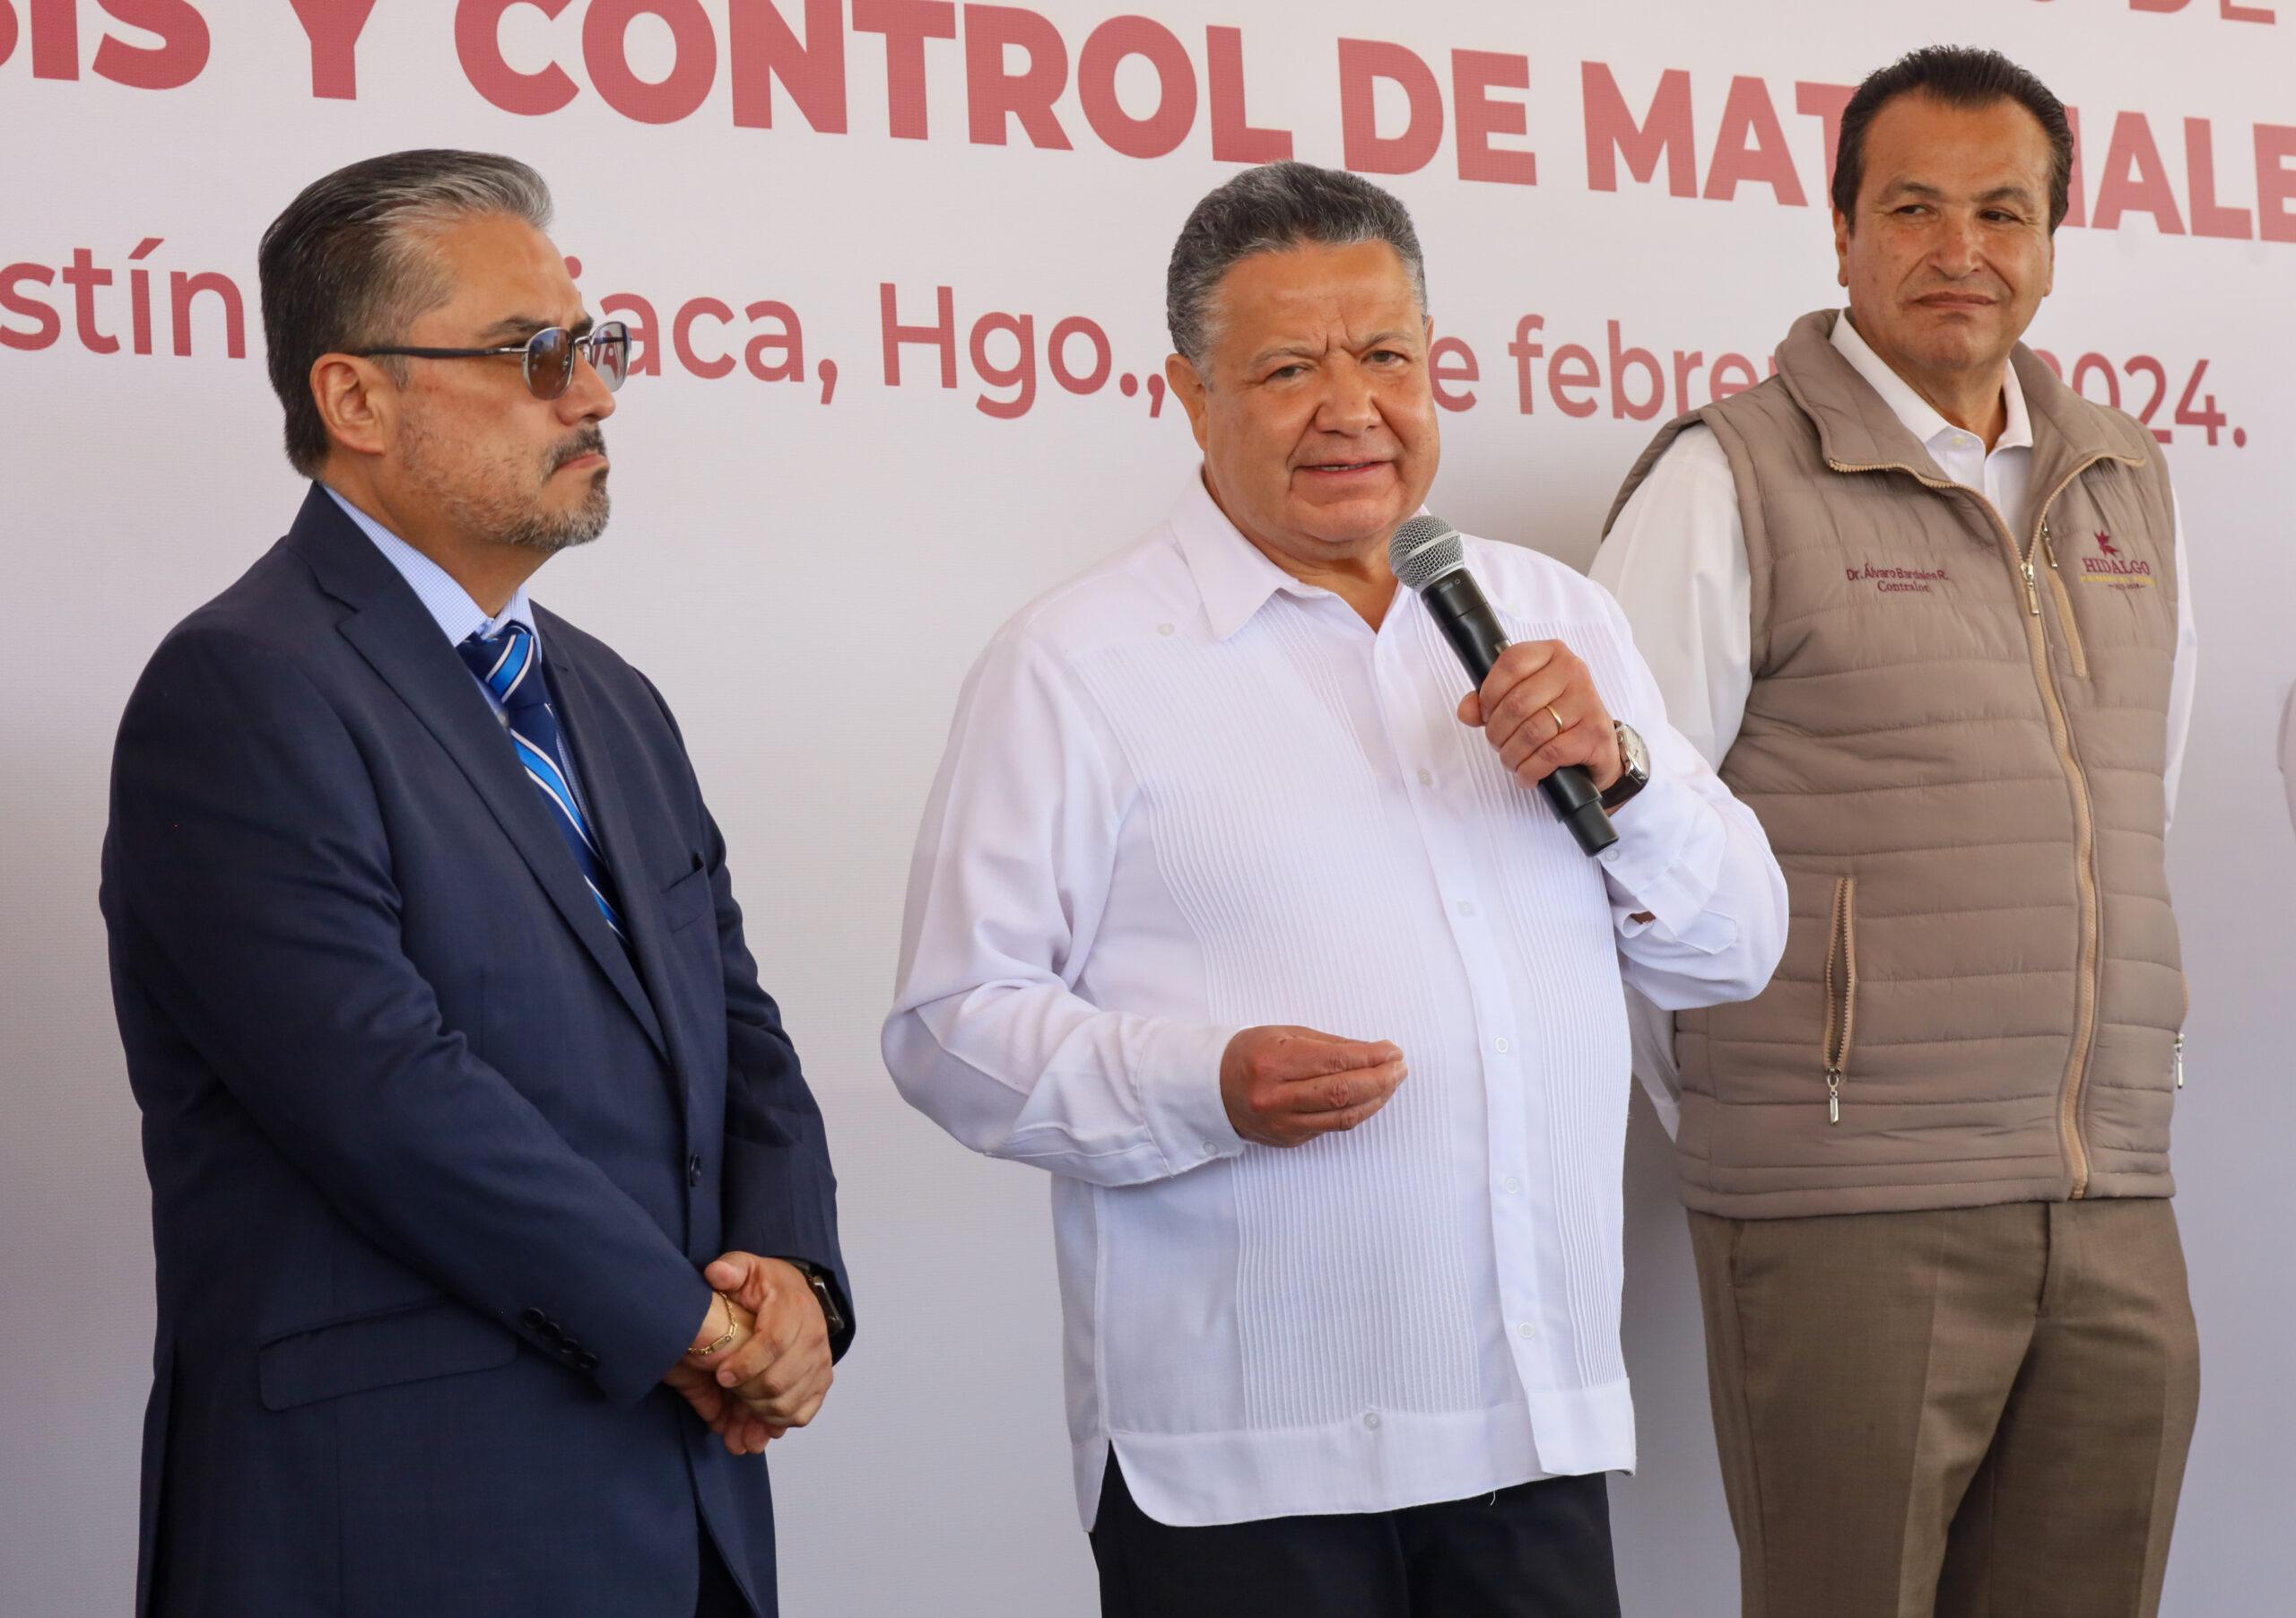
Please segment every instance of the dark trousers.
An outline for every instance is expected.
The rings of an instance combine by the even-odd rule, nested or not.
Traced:
[[[1131,1496],[1112,1450],[1091,1540],[1099,1571],[1103,1618],[1617,1618],[1619,1610],[1605,1478],[1599,1474],[1537,1481],[1470,1499],[1372,1514],[1294,1517],[1208,1527],[1170,1527],[1149,1519]]]

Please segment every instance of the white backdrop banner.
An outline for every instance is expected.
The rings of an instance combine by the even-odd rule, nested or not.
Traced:
[[[1145,526],[1194,464],[1185,418],[1163,387],[1162,266],[1187,209],[1239,164],[1290,156],[1373,175],[1413,208],[1427,253],[1446,457],[1432,503],[1462,526],[1586,563],[1618,479],[1667,416],[1757,383],[1793,317],[1837,300],[1826,195],[1839,110],[1860,76],[1918,44],[1987,43],[2034,68],[2077,110],[2083,148],[2057,281],[2031,337],[2070,383],[2154,430],[2183,496],[2202,651],[2199,709],[2170,852],[2194,995],[2177,1164],[2206,1358],[2205,1402],[2167,1596],[2179,1618],[2267,1618],[2294,1588],[2285,1154],[2296,1127],[2287,1039],[2296,861],[2274,749],[2295,658],[2287,457],[2296,439],[2296,0],[1934,0],[1920,8],[1733,0],[1159,3],[1153,13],[892,0],[0,0],[0,638],[4,1127],[0,1146],[0,1612],[30,1615],[127,1607],[150,1309],[148,1211],[93,898],[111,731],[140,664],[171,623],[238,575],[285,526],[298,497],[263,370],[254,249],[263,227],[309,179],[353,159],[411,144],[500,149],[535,163],[559,194],[558,240],[595,315],[630,321],[642,354],[613,422],[616,522],[602,544],[552,564],[535,593],[646,668],[675,705],[728,839],[755,946],[829,1114],[864,1330],[822,1422],[773,1450],[790,1613],[1082,1614],[1093,1609],[1089,1561],[1069,1501],[1046,1196],[1031,1170],[974,1160],[902,1107],[877,1061],[909,848],[963,670],[1007,613]],[[1704,1616],[1735,1611],[1733,1553],[1709,1431],[1695,1294],[1661,1140],[1639,1100],[1629,1164],[1628,1349],[1641,1410],[1642,1472],[1613,1485],[1628,1612]]]

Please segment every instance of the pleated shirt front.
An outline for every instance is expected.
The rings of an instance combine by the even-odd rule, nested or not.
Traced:
[[[1630,1075],[1622,980],[1667,1005],[1748,996],[1766,980],[1784,932],[1785,892],[1759,827],[1672,727],[1621,613],[1599,587],[1535,552],[1470,539],[1467,557],[1514,640],[1561,639],[1587,661],[1609,709],[1643,734],[1655,758],[1652,785],[1617,815],[1618,844],[1592,860],[1454,711],[1469,682],[1416,596],[1402,590],[1376,631],[1340,597],[1291,578],[1250,544],[1194,479],[1168,519],[1133,545],[1026,608],[996,637],[968,679],[913,862],[896,1006],[883,1034],[887,1064],[906,1096],[969,1146],[1051,1171],[1079,1509],[1090,1526],[1110,1443],[1144,1510],[1179,1526],[1390,1509],[1469,1496],[1540,1476],[1631,1467],[1632,1407],[1619,1344],[1621,1164]],[[1399,1045],[1411,1072],[1388,1106],[1354,1130],[1283,1151],[1241,1141],[1220,1098],[1221,1055],[1239,1029],[1272,1022]]]

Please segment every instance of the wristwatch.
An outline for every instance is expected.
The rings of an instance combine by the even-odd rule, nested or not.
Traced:
[[[1649,755],[1643,739],[1632,727],[1622,722],[1613,721],[1623,770],[1617,780],[1600,796],[1599,802],[1605,813],[1614,813],[1641,791],[1650,779]]]
[[[846,1322],[826,1273],[804,1260],[788,1259],[789,1263],[805,1277],[820,1303],[830,1336],[833,1340],[845,1329]]]

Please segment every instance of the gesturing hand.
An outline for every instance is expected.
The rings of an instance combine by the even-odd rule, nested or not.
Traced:
[[[754,1319],[750,1333],[712,1358],[710,1374],[774,1439],[810,1422],[823,1403],[833,1379],[828,1328],[820,1302],[804,1274],[785,1260],[735,1251],[725,1254],[704,1269],[705,1278]]]
[[[1302,1027],[1272,1025],[1247,1029],[1233,1037],[1224,1052],[1220,1078],[1222,1099],[1231,1124],[1243,1139],[1271,1146],[1292,1147],[1333,1131],[1351,1129],[1384,1107],[1407,1073],[1401,1051],[1391,1043],[1352,1041]]]
[[[1459,705],[1458,717],[1465,724],[1483,727],[1504,766],[1526,787],[1535,784],[1559,768],[1573,764],[1586,767],[1598,790],[1608,790],[1624,769],[1613,723],[1585,663],[1561,640],[1515,643],[1501,653],[1479,691],[1469,693]]]

